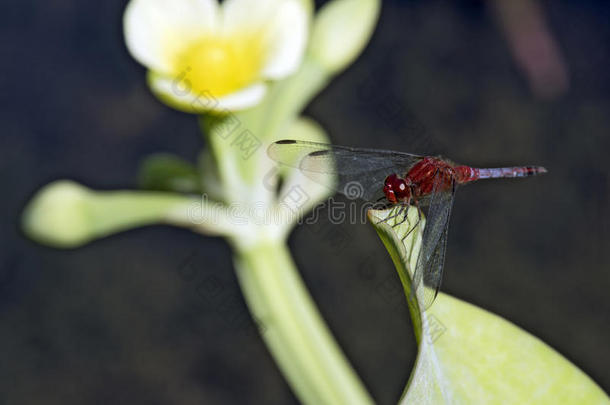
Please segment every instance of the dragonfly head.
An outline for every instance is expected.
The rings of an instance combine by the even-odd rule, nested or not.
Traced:
[[[408,186],[405,180],[401,178],[394,173],[385,178],[384,184],[383,191],[388,201],[394,204],[403,201],[409,200],[411,197],[411,190]]]

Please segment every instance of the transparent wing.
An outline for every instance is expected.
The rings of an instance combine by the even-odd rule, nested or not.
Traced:
[[[414,291],[418,291],[419,287],[423,288],[421,297],[422,309],[425,310],[431,306],[435,299],[441,285],[447,240],[449,220],[454,198],[456,186],[454,181],[450,190],[439,190],[443,182],[442,176],[436,175],[433,191],[429,201],[429,206],[422,241],[422,247],[417,262],[413,278]]]
[[[336,181],[333,187],[336,191],[345,194],[349,199],[361,198],[371,201],[378,197],[382,196],[383,181],[389,174],[396,173],[403,176],[422,156],[392,151],[345,147],[305,141],[283,140],[273,143],[268,149],[268,154],[271,158],[279,163],[298,168],[308,177],[322,184],[328,184],[328,175],[336,175]]]

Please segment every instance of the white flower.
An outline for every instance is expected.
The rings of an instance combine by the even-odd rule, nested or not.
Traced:
[[[124,17],[124,27],[127,46],[133,57],[149,69],[149,84],[154,93],[169,105],[188,112],[199,113],[211,110],[221,111],[243,109],[257,104],[265,94],[266,88],[265,80],[281,79],[291,74],[300,66],[307,40],[309,12],[302,0],[226,0],[220,5],[214,0],[131,0],[126,9]]]
[[[381,6],[381,0],[336,0],[325,3],[318,13],[312,29],[310,43],[310,56],[330,72],[336,72],[345,68],[355,60],[369,41],[377,21]]]

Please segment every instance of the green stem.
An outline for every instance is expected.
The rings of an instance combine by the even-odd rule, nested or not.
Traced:
[[[260,324],[262,336],[276,361],[295,393],[304,404],[372,404],[373,401],[338,346],[317,310],[298,273],[284,242],[267,240],[250,246],[241,246],[235,243],[236,253],[235,259],[238,278],[247,302],[253,315]]]
[[[24,231],[32,238],[42,243],[57,247],[69,248],[82,245],[92,240],[137,227],[162,223],[191,228],[201,233],[217,235],[230,235],[234,231],[235,225],[229,212],[220,204],[208,200],[201,196],[192,196],[169,193],[124,190],[120,191],[95,191],[71,181],[62,180],[52,183],[41,189],[24,210],[22,219]]]

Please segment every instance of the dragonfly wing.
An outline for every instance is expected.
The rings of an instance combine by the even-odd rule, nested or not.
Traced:
[[[422,309],[425,310],[431,306],[435,299],[441,285],[447,240],[449,220],[455,193],[455,181],[450,190],[442,191],[437,191],[443,182],[441,176],[436,176],[435,183],[432,195],[429,201],[428,213],[422,241],[422,247],[419,254],[413,279],[414,291],[418,291],[419,287],[423,288],[422,301]]]
[[[338,146],[319,143],[302,141],[284,140],[272,144],[268,149],[268,155],[274,160],[282,164],[298,168],[308,177],[322,184],[327,184],[329,175],[337,176],[333,188],[337,191],[344,194],[349,198],[361,198],[371,201],[378,197],[382,196],[383,181],[389,174],[396,173],[403,176],[422,156],[392,151]]]

